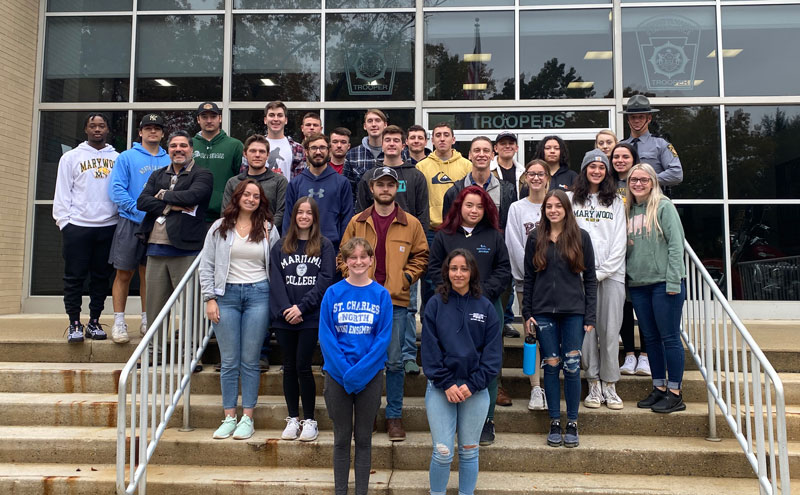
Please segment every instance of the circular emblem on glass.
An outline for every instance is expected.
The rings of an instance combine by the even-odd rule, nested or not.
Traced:
[[[684,72],[689,60],[683,48],[676,45],[670,42],[667,42],[655,48],[649,60],[653,66],[654,72],[665,76],[671,78],[678,74]]]
[[[383,79],[387,64],[383,54],[372,52],[360,54],[356,60],[354,66],[356,72],[356,76],[365,80]]]

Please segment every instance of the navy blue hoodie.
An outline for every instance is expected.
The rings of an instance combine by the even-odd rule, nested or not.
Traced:
[[[289,224],[293,220],[290,213],[296,201],[300,198],[306,196],[312,197],[318,204],[320,216],[321,233],[333,243],[338,245],[347,225],[354,213],[353,194],[350,183],[344,176],[339,174],[331,167],[327,166],[320,175],[316,177],[307,167],[298,175],[291,179],[287,188],[285,198],[285,211],[282,232],[288,232]]]
[[[285,329],[297,329],[318,328],[320,303],[325,292],[332,282],[335,269],[336,254],[330,241],[322,236],[321,241],[321,256],[306,256],[305,251],[307,241],[298,239],[296,252],[288,255],[282,251],[284,239],[280,239],[272,248],[270,254],[270,294],[271,322],[274,327]],[[282,312],[296,304],[302,315],[303,321],[295,325],[286,322]]]
[[[501,372],[502,341],[499,321],[493,304],[483,296],[476,298],[468,294],[463,296],[451,290],[446,304],[443,300],[442,295],[437,293],[425,306],[422,330],[421,354],[424,374],[439,389],[446,390],[461,379],[473,394],[487,387],[488,383]]]

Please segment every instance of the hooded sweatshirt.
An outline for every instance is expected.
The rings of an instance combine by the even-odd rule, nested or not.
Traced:
[[[476,298],[468,294],[463,296],[451,290],[448,297],[448,303],[444,302],[441,294],[436,294],[425,307],[425,312],[422,324],[422,337],[421,352],[424,374],[439,389],[446,390],[462,379],[473,394],[487,387],[488,383],[499,374],[501,366],[502,341],[499,322],[496,311],[492,303],[485,297]]]
[[[560,189],[563,191],[570,189],[574,181],[578,175],[575,171],[564,165],[562,165],[551,178],[549,190]]]
[[[681,281],[686,275],[683,259],[684,245],[684,233],[678,213],[670,199],[664,198],[659,202],[657,218],[662,231],[649,232],[645,226],[646,212],[646,203],[631,204],[630,216],[627,229],[627,278],[630,286],[634,287],[666,282],[666,291],[677,293],[681,291]]]
[[[306,196],[312,197],[318,204],[320,218],[321,234],[337,245],[341,239],[347,225],[353,215],[353,200],[351,187],[349,181],[330,167],[326,166],[322,173],[318,176],[314,175],[308,167],[290,181],[286,191],[285,204],[285,212],[291,212],[296,201],[300,198]],[[287,232],[291,219],[291,214],[284,214],[283,219],[283,225],[282,232]]]
[[[119,154],[111,145],[106,144],[101,150],[97,150],[84,141],[75,148],[65,153],[59,161],[53,205],[53,217],[61,230],[69,223],[85,227],[102,227],[114,225],[118,222],[118,208],[109,196],[112,169]]]
[[[366,386],[385,366],[388,346],[391,339],[393,312],[389,292],[375,281],[364,287],[354,286],[345,279],[328,288],[323,297],[320,309],[319,340],[324,359],[324,371],[350,394],[356,394],[362,391]]]
[[[117,205],[120,216],[138,224],[144,220],[145,213],[136,208],[136,202],[152,172],[170,164],[171,160],[164,149],[159,146],[157,154],[153,155],[138,142],[133,144],[132,148],[123,152],[118,156],[111,174],[111,182],[109,188],[110,199]]]
[[[453,149],[451,158],[446,161],[441,160],[435,152],[431,153],[428,157],[418,163],[415,167],[425,176],[428,189],[430,221],[430,229],[438,227],[442,222],[442,211],[445,194],[455,182],[465,177],[472,170],[472,163],[457,151]]]
[[[399,180],[398,188],[395,200],[405,212],[410,214],[419,220],[423,228],[427,231],[429,223],[429,213],[428,190],[425,177],[410,161],[405,161],[402,165],[390,167],[397,172]],[[373,205],[373,197],[371,193],[369,181],[371,175],[368,170],[363,176],[358,186],[356,211],[360,212]],[[383,167],[384,163],[378,162],[377,167]]]
[[[621,198],[616,196],[610,207],[603,205],[599,202],[597,193],[587,195],[586,205],[576,204],[573,192],[566,192],[572,204],[574,214],[579,227],[588,232],[591,238],[595,257],[595,268],[597,281],[601,282],[607,278],[621,283],[625,282],[626,232],[627,226],[624,208]]]
[[[212,196],[206,214],[206,221],[213,221],[220,217],[222,201],[225,185],[230,178],[238,174],[242,165],[243,143],[237,139],[230,137],[222,130],[209,141],[204,138],[200,132],[193,137],[194,159],[196,164],[211,171],[214,178]]]
[[[224,189],[222,205],[222,212],[230,201],[234,191],[239,184],[241,182],[248,178],[256,179],[264,192],[266,198],[269,202],[269,207],[270,211],[273,215],[273,222],[281,229],[285,206],[285,195],[288,184],[288,180],[284,176],[273,171],[267,168],[264,173],[256,175],[250,175],[246,172],[240,174],[229,179]]]

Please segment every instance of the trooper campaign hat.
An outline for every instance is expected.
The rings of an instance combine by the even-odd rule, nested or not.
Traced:
[[[620,113],[628,114],[655,113],[660,110],[651,108],[649,99],[643,95],[638,94],[633,96],[629,99],[625,109],[625,110]]]

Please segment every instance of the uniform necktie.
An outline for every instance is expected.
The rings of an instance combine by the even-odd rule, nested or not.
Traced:
[[[638,155],[638,144],[640,140],[639,138],[634,138],[631,143],[633,148],[637,153]]]

